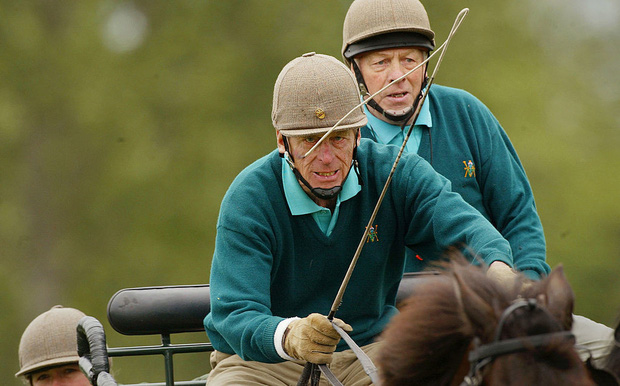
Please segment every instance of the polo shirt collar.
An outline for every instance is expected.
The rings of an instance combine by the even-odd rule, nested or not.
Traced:
[[[302,188],[290,167],[284,158],[282,160],[282,175],[285,197],[290,210],[293,215],[301,215],[310,214],[321,211],[323,208],[315,203]],[[339,195],[338,193],[336,207],[338,208],[341,203],[357,195],[361,190],[357,174],[354,170],[350,170]]]
[[[368,119],[368,126],[372,127],[379,143],[388,144],[401,132],[400,125],[392,124],[384,121],[378,118],[369,112],[367,105],[364,105],[364,111]],[[422,126],[432,127],[432,120],[430,112],[430,99],[426,98],[423,104],[416,122],[415,127]],[[410,126],[406,126],[403,131],[406,133]]]

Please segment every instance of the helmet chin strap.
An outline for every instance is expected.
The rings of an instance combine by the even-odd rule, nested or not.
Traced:
[[[424,80],[420,89],[420,92],[411,107],[402,111],[401,114],[393,114],[384,110],[374,99],[369,100],[367,104],[389,120],[395,122],[399,123],[408,121],[415,111],[420,100],[424,89],[427,85],[429,77],[425,76]],[[360,92],[363,97],[369,96],[370,94],[367,88],[365,81],[355,60],[353,58],[351,61]]]
[[[329,200],[335,198],[339,194],[342,189],[342,185],[337,185],[330,188],[318,188],[312,187],[308,181],[304,178],[294,164],[294,160],[289,151],[289,147],[287,138],[283,136],[283,140],[285,148],[285,153],[282,155],[292,170],[297,179],[305,186],[308,188],[313,195],[320,199]],[[361,177],[358,168],[358,163],[356,157],[357,144],[356,144],[353,151],[353,160],[352,165],[358,176],[358,179],[361,185],[362,183]],[[345,182],[348,173],[343,180]]]

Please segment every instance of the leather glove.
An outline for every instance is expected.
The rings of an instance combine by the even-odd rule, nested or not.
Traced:
[[[486,273],[487,277],[498,284],[505,289],[509,291],[513,291],[517,289],[521,284],[520,280],[520,276],[510,267],[506,264],[500,261],[494,261],[489,267]]]
[[[333,328],[332,323],[323,315],[314,313],[304,318],[298,319],[289,324],[283,338],[283,347],[287,354],[294,358],[317,364],[324,364],[331,363],[332,359],[332,355],[335,350],[337,345],[341,338],[337,331]],[[339,319],[334,318],[332,322],[347,332],[352,332],[352,327]]]

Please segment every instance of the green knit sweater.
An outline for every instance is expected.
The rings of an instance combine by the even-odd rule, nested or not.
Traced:
[[[237,176],[223,199],[217,227],[216,245],[211,270],[211,311],[205,319],[205,328],[215,349],[227,353],[236,353],[244,359],[265,362],[282,362],[273,343],[275,328],[284,318],[296,316],[304,317],[313,312],[328,314],[337,292],[387,178],[398,149],[362,139],[358,152],[362,190],[354,197],[342,203],[336,227],[328,238],[310,215],[292,216],[283,193],[281,159],[276,151],[256,161]],[[437,174],[427,162],[414,154],[404,154],[373,225],[374,232],[365,245],[336,316],[353,326],[352,338],[360,345],[368,344],[385,326],[396,312],[395,297],[404,267],[405,244],[425,248],[431,246],[446,247],[460,242],[465,243],[478,252],[487,263],[498,260],[513,265],[509,244],[481,214],[450,189],[449,181]],[[346,348],[342,341],[337,350]]]
[[[511,244],[515,267],[533,279],[538,279],[551,271],[546,261],[546,245],[542,225],[536,209],[534,198],[526,173],[506,133],[487,107],[472,95],[462,90],[433,84],[429,96],[432,128],[424,126],[418,154],[430,163],[435,170],[451,181],[452,189],[483,214]],[[413,253],[409,252],[405,271],[418,271],[425,263],[415,257],[434,258],[438,252],[428,248],[422,249],[414,248]],[[364,127],[361,136],[375,140],[372,128]]]

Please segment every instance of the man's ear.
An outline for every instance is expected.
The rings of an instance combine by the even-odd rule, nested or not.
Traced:
[[[278,130],[277,132],[276,130],[277,146],[280,154],[284,154],[286,150],[285,149],[284,142],[284,138],[280,131]]]

